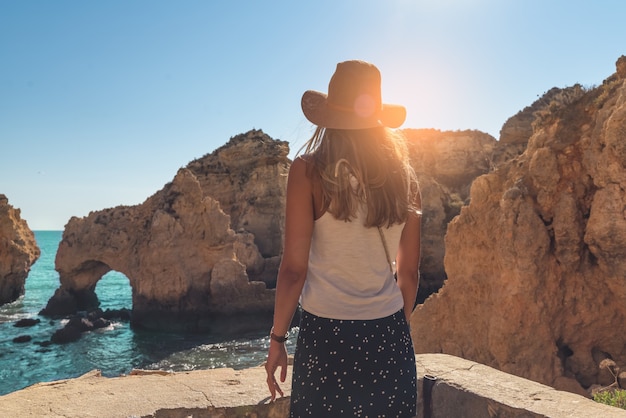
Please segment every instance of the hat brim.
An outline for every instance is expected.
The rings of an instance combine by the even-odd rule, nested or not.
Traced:
[[[328,105],[327,94],[318,91],[308,90],[302,95],[301,106],[304,114],[307,119],[314,124],[321,127],[335,129],[365,129],[383,126],[391,128],[396,128],[402,125],[406,118],[406,110],[404,106],[392,104],[383,104],[380,110],[374,114],[368,117],[362,117],[358,115],[353,111],[334,108]]]

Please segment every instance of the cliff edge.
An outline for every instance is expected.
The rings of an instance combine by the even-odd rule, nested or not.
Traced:
[[[441,352],[458,356],[561,389],[584,394],[597,385],[606,386],[615,382],[615,377],[601,364],[608,359],[623,369],[626,365],[626,336],[620,329],[626,321],[626,59],[622,56],[617,63],[618,71],[598,87],[563,96],[536,115],[527,147],[520,156],[498,166],[493,172],[479,177],[472,184],[469,203],[449,225],[446,236],[445,268],[448,278],[442,289],[414,311],[411,320],[413,339],[417,353]]]
[[[25,282],[31,267],[40,256],[40,250],[35,240],[34,234],[29,228],[26,221],[21,219],[20,210],[12,207],[5,195],[0,194],[0,305],[15,301],[24,294]]]

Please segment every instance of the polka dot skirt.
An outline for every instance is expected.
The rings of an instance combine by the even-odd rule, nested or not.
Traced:
[[[302,311],[300,326],[294,360],[290,417],[412,417],[416,415],[417,379],[414,353],[411,339],[403,311],[385,318],[373,320],[340,320],[324,318]]]

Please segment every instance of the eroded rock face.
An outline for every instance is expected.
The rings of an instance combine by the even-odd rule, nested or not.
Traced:
[[[459,356],[492,366],[507,372],[570,391],[582,390],[602,381],[600,362],[608,357],[623,368],[626,364],[626,337],[621,330],[626,320],[626,112],[626,80],[613,75],[600,87],[584,93],[569,103],[541,114],[524,154],[473,181],[470,202],[449,225],[446,237],[445,267],[448,278],[442,289],[417,308],[411,319],[413,339],[417,353],[440,352]]]
[[[179,170],[173,181],[140,205],[119,207],[93,212],[83,218],[72,218],[66,226],[55,261],[61,285],[42,313],[49,315],[65,315],[95,307],[98,303],[94,290],[99,279],[110,270],[121,272],[129,278],[132,289],[132,321],[135,326],[159,329],[222,329],[229,318],[245,315],[250,319],[267,321],[273,310],[274,291],[267,289],[265,283],[249,281],[251,275],[275,277],[281,245],[273,242],[275,235],[282,236],[282,222],[289,148],[285,142],[275,141],[260,131],[253,131],[232,139],[227,145]],[[249,225],[270,231],[269,240],[261,239],[269,257],[263,257],[254,241],[255,235],[245,228]],[[220,190],[218,186],[229,189],[222,194],[229,198],[225,205],[206,191]],[[239,233],[232,230],[230,213],[237,215]],[[237,319],[236,323],[254,328],[254,324]],[[253,195],[255,185],[262,186],[258,195]],[[221,158],[225,153],[232,158]]]
[[[490,171],[493,167],[491,157],[496,146],[496,139],[489,135],[478,131],[442,131],[431,129],[407,129],[403,131],[408,141],[411,157],[411,161],[419,180],[422,198],[423,212],[421,250],[422,257],[420,267],[420,286],[418,300],[422,300],[442,286],[446,277],[443,263],[445,251],[444,238],[448,223],[459,213],[461,208],[468,200],[470,187],[475,178]]]
[[[626,78],[626,56],[623,55],[617,60],[616,65],[616,71],[617,69],[615,76],[619,78],[619,79],[623,79]]]
[[[522,154],[525,150],[529,140],[534,133],[537,126],[541,124],[542,119],[580,99],[585,92],[581,85],[577,85],[563,89],[554,87],[544,94],[536,101],[508,119],[504,124],[500,132],[500,137],[492,158],[495,167]]]
[[[6,195],[0,194],[0,305],[15,301],[24,293],[25,282],[31,267],[40,256],[40,250],[35,240],[34,234],[29,228],[26,221],[21,218],[19,209],[13,208],[9,203]]]
[[[198,178],[203,192],[217,200],[225,212],[230,216],[231,228],[236,231],[247,231],[253,235],[255,243],[263,257],[272,257],[282,254],[282,237],[284,217],[284,202],[286,190],[286,178],[288,170],[288,162],[286,158],[288,151],[286,143],[277,144],[261,131],[252,131],[246,134],[233,137],[226,145],[207,155],[190,163],[187,167]]]

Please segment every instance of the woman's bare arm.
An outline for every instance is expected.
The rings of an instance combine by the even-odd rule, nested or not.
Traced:
[[[291,166],[288,179],[286,205],[284,249],[281,263],[278,274],[275,301],[273,331],[276,335],[286,335],[299,301],[300,294],[306,278],[310,245],[314,220],[312,187],[310,179],[306,176],[306,162],[301,158],[297,158]],[[270,338],[270,347],[266,364],[266,370],[268,375],[267,383],[273,400],[277,393],[283,394],[274,375],[277,368],[281,367],[280,381],[285,382],[287,370],[287,357],[285,345]]]
[[[419,281],[419,268],[421,253],[421,214],[410,213],[401,235],[400,244],[396,261],[397,265],[397,282],[403,295],[404,305],[404,311],[408,323],[415,303]],[[418,192],[414,206],[421,209],[421,199]]]

